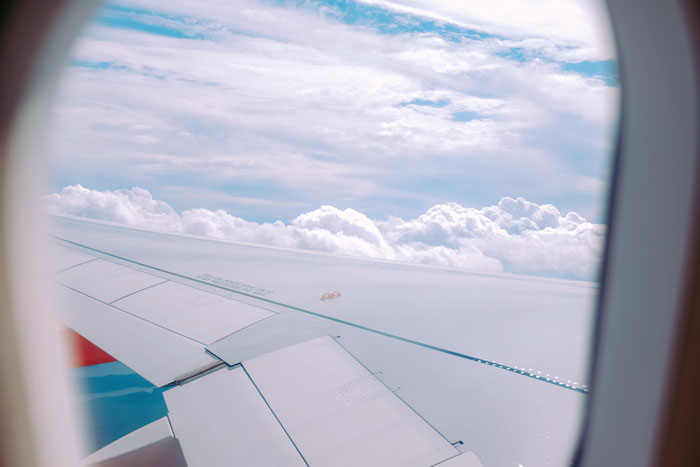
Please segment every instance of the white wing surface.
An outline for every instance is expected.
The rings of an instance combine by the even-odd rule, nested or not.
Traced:
[[[60,272],[54,276],[55,281],[68,287],[81,292],[101,302],[109,304],[123,297],[164,282],[162,278],[111,262],[100,259],[84,263]]]
[[[157,386],[163,386],[172,382],[182,375],[217,362],[206,353],[203,345],[110,306],[74,290],[59,285],[56,289],[56,297],[60,304],[59,317],[62,322],[86,338]]]
[[[402,466],[430,466],[460,453],[453,446],[406,405],[390,390],[331,338],[326,336],[281,349],[246,361],[243,366],[302,453],[310,465],[331,465],[349,467],[361,465]]]
[[[188,464],[214,467],[234,465],[247,466],[302,466],[306,464],[298,451],[241,366],[235,368],[221,370],[168,391],[164,393],[174,432],[179,439]]]
[[[586,398],[587,341],[592,320],[590,305],[596,290],[592,284],[469,272],[269,248],[144,231],[77,219],[55,218],[52,238],[56,249],[55,279],[63,322],[156,385],[170,387],[164,392],[173,434],[189,466],[244,465],[400,465],[460,467],[484,465],[564,465],[577,433],[576,419]]]
[[[174,282],[168,281],[118,300],[113,304],[116,307],[204,344],[211,344],[226,336],[275,314],[269,311]]]

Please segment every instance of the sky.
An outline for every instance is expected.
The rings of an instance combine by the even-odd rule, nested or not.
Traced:
[[[602,226],[612,144],[617,122],[618,92],[614,47],[603,8],[598,2],[574,0],[501,0],[488,2],[439,0],[348,0],[132,1],[106,2],[74,46],[54,112],[48,204],[52,212],[79,215],[156,228],[293,247],[477,269],[594,280],[604,231]]]

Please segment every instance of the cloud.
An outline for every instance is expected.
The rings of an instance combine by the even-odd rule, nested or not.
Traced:
[[[571,58],[584,59],[602,59],[614,57],[613,42],[604,3],[599,0],[492,0],[488,2],[472,2],[460,0],[360,0],[369,4],[380,5],[419,16],[430,17],[508,38],[521,39],[546,39],[550,46],[558,47],[561,51],[568,49]]]
[[[473,186],[480,186],[479,199],[496,199],[503,193],[520,193],[531,199],[555,200],[559,206],[591,214],[603,194],[605,172],[588,168],[604,167],[609,154],[611,125],[616,117],[616,88],[593,76],[567,71],[555,56],[587,48],[588,44],[570,46],[577,38],[548,37],[546,25],[556,20],[559,9],[538,8],[549,19],[525,32],[500,36],[463,34],[455,38],[441,30],[439,22],[423,27],[419,15],[409,15],[421,27],[389,33],[367,24],[349,24],[312,6],[320,2],[209,1],[177,0],[164,3],[142,0],[124,2],[134,9],[106,6],[124,22],[95,21],[76,43],[57,107],[53,155],[55,188],[78,183],[96,187],[147,186],[162,197],[167,186],[181,186],[200,198],[211,190],[236,197],[249,194],[280,207],[283,201],[295,204],[295,212],[312,209],[319,198],[337,207],[353,207],[376,218],[385,211],[412,218],[444,199],[475,202]],[[491,19],[480,19],[485,12],[464,10],[460,2],[439,2],[443,17],[492,32]],[[237,206],[235,202],[197,203],[167,195],[167,199],[180,210],[199,206],[222,208],[251,219],[257,209]],[[583,191],[573,180],[583,176],[600,181],[599,189]],[[447,173],[460,181],[416,185],[428,174],[437,178]],[[289,218],[290,211],[267,209],[264,219]],[[536,51],[524,59],[507,55],[515,48]],[[182,30],[182,34],[158,34],[153,25]],[[422,9],[424,1],[396,2]],[[386,18],[393,22],[395,8],[383,9]],[[417,192],[426,205],[411,203]],[[445,103],[439,106],[414,104],[431,101]],[[137,27],[118,27],[114,24],[141,24]]]
[[[507,272],[589,280],[595,280],[605,230],[603,225],[591,223],[576,213],[570,212],[563,216],[554,205],[533,203],[521,198],[502,198],[498,204],[480,209],[464,207],[456,203],[437,204],[416,218],[406,220],[396,217],[374,220],[354,209],[340,209],[327,205],[298,216],[288,223],[281,222],[263,223],[250,222],[221,210],[192,209],[177,213],[166,201],[154,200],[149,191],[136,187],[126,190],[96,191],[75,184],[44,198],[49,213],[93,218],[153,229],[261,244],[342,254],[493,272]]]

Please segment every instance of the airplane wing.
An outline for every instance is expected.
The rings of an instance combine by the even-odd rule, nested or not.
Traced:
[[[62,217],[52,219],[53,276],[60,321],[164,391],[168,415],[99,450],[84,461],[90,465],[138,465],[138,459],[168,458],[167,465],[211,466],[228,465],[432,466],[455,467],[511,464],[564,465],[568,460],[586,395],[587,342],[592,320],[591,303],[597,289],[588,283],[481,273],[257,246],[127,228],[102,222]]]

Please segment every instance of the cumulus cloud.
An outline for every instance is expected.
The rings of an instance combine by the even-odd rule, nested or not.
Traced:
[[[375,220],[353,209],[341,210],[329,205],[299,215],[290,222],[256,223],[232,215],[223,210],[191,209],[178,213],[166,202],[154,199],[149,191],[139,188],[111,191],[96,191],[75,184],[44,198],[49,213],[93,218],[153,229],[290,248],[302,249],[492,272],[507,272],[589,280],[595,279],[605,230],[603,225],[591,223],[576,213],[570,212],[564,215],[553,205],[532,203],[522,198],[502,198],[498,204],[480,209],[464,207],[456,203],[437,204],[416,218],[405,220],[397,217]]]

